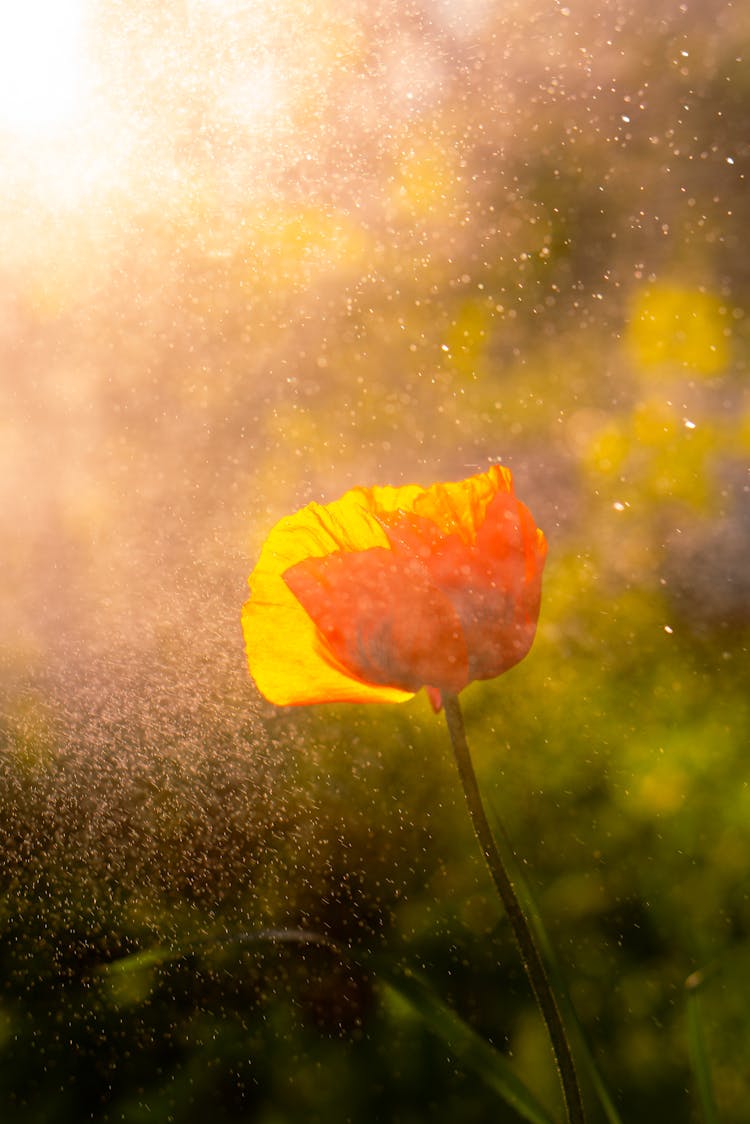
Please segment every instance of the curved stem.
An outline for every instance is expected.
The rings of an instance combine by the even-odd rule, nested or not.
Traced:
[[[457,696],[443,693],[442,697],[448,728],[472,823],[491,875],[507,914],[520,955],[535,997],[547,1027],[562,1087],[568,1124],[584,1124],[582,1101],[571,1050],[557,1002],[542,958],[512,882],[503,863],[489,825],[481,798],[466,736],[460,704]]]

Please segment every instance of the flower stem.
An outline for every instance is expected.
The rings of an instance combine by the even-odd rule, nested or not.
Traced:
[[[582,1101],[571,1050],[557,1002],[542,958],[512,882],[504,865],[487,820],[469,750],[460,704],[457,696],[445,693],[442,697],[448,728],[472,823],[491,875],[507,914],[524,967],[547,1028],[561,1084],[569,1124],[584,1124]]]

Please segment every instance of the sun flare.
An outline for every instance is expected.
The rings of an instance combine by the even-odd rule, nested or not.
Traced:
[[[0,131],[21,136],[55,131],[72,121],[81,107],[83,52],[82,40],[84,0],[27,0],[26,4],[6,4],[0,11]]]

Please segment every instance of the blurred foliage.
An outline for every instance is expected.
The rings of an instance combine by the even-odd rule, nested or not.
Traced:
[[[502,459],[551,543],[541,623],[532,655],[499,682],[474,685],[464,695],[469,734],[487,803],[507,829],[561,962],[582,1025],[624,1121],[702,1120],[707,1071],[722,1124],[744,1124],[750,1094],[750,790],[747,771],[750,496],[748,103],[750,24],[741,4],[470,2],[273,0],[257,4],[129,0],[114,7],[92,0],[85,9],[85,98],[78,118],[47,132],[19,133],[2,110],[0,213],[0,521],[4,569],[0,603],[0,1097],[10,1124],[80,1121],[222,1121],[432,1124],[518,1119],[356,953],[420,974],[440,1002],[501,1051],[550,1112],[559,1107],[546,1041],[468,824],[444,729],[422,698],[402,707],[275,711],[259,699],[246,675],[238,617],[248,572],[272,521],[310,499],[333,499],[352,484],[458,479]],[[253,944],[253,934],[298,928],[340,947]],[[120,974],[106,966],[161,947],[176,955]],[[700,979],[700,1027],[684,989]]]

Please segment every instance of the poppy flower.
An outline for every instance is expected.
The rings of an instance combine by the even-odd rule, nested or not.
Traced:
[[[456,694],[474,680],[492,678],[511,668],[529,652],[536,629],[547,543],[527,508],[515,497],[510,470],[495,465],[486,472],[458,482],[419,486],[355,488],[326,506],[313,503],[281,521],[271,530],[249,581],[252,595],[243,607],[242,622],[250,671],[263,695],[278,706],[335,701],[369,702],[404,701],[425,685],[437,710],[444,692]]]

